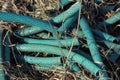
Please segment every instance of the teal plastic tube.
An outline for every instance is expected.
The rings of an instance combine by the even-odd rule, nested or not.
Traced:
[[[39,29],[41,32],[41,28],[43,30],[51,31],[49,32],[54,32],[53,28],[51,28],[53,27],[48,24],[50,23],[40,20],[36,19],[31,17],[18,14],[11,13],[5,12],[0,12],[0,20],[12,22],[17,22],[25,24],[32,26],[34,26],[31,28],[35,28],[33,27],[35,26],[40,28],[36,28]],[[37,30],[33,30],[37,33],[38,30],[36,31]]]
[[[63,56],[67,57],[67,56],[69,52],[69,50],[63,49],[56,47],[45,45],[31,44],[19,44],[14,47],[17,48],[17,50],[24,52],[46,52],[50,54],[54,54]],[[82,56],[77,54],[78,53],[72,52],[71,53],[69,57],[69,59],[79,63],[80,64],[85,68],[89,70],[92,74],[96,75],[99,71],[103,71],[101,69],[92,62],[86,58]],[[103,76],[106,74],[104,73],[102,73],[102,75],[99,76]]]
[[[49,40],[53,40],[54,39],[53,36],[48,33],[42,32],[35,35],[39,38],[41,38]],[[69,36],[63,36],[59,35],[57,36],[59,41],[59,39],[67,39],[65,40],[70,39],[73,37]]]
[[[49,64],[44,65],[38,64],[40,65],[36,65],[33,67],[37,70],[44,70],[42,71],[49,70],[55,70],[61,68],[63,68],[63,64],[61,65],[52,65],[54,64],[49,65]],[[79,66],[74,63],[66,62],[68,68],[69,66],[71,71],[72,70],[74,72],[80,72],[81,71],[79,67],[77,67]]]
[[[4,57],[3,55],[5,63],[5,64],[10,65],[10,46],[9,48],[10,43],[9,40],[11,35],[9,31],[6,37],[4,42],[5,44],[3,54],[4,52]],[[4,33],[3,35],[5,36],[5,33],[7,31],[2,32]]]
[[[80,10],[83,6],[79,4],[81,3],[77,2],[70,7],[70,8],[58,15],[54,17],[49,21],[52,23],[61,23],[62,22],[73,15],[79,11],[79,8]]]
[[[120,11],[118,12],[113,16],[105,20],[105,23],[108,24],[113,24],[120,20]]]
[[[93,61],[92,57],[90,56],[91,55],[81,50],[76,50],[73,52],[75,52],[85,57],[91,61]]]
[[[58,32],[62,34],[65,30],[67,30],[74,21],[78,18],[78,14],[76,14],[72,16],[65,21],[60,27],[60,28],[57,29]]]
[[[47,65],[43,66],[39,65],[34,65],[35,70],[41,71],[45,71],[56,70],[62,67],[63,66],[53,65]]]
[[[50,33],[41,32],[35,35],[37,36],[37,37],[45,39],[53,39],[53,38],[50,34]]]
[[[93,59],[95,63],[97,62],[102,63],[101,55],[100,54],[95,41],[92,33],[89,25],[88,24],[88,23],[84,17],[82,16],[80,20],[80,26],[82,30],[85,37],[86,37],[88,46],[91,53]]]
[[[74,0],[60,0],[59,3],[59,7],[63,7],[73,1]]]
[[[25,56],[21,55],[17,55],[18,60],[20,61],[24,61],[30,64],[35,64],[35,68],[38,70],[51,70],[55,69],[55,66],[58,66],[62,65],[62,57],[37,57],[27,56],[23,55]],[[80,71],[80,69],[77,65],[73,63],[71,66],[73,71]],[[68,61],[67,64],[69,63]],[[63,66],[61,66],[61,67],[62,67]]]
[[[101,5],[100,10],[105,11],[112,11],[115,7],[115,5],[105,5],[107,6],[102,6]]]
[[[28,27],[22,28],[15,31],[13,31],[17,34],[15,35],[23,36],[27,36],[35,34],[44,30],[37,26],[30,26]]]
[[[102,0],[93,0],[97,3],[104,1]]]
[[[62,57],[35,57],[29,56],[23,55],[25,56],[21,55],[17,55],[18,60],[28,62],[26,63],[33,64],[38,64],[43,66],[46,65],[58,65],[62,64],[61,59],[62,61]]]
[[[116,53],[120,55],[120,45],[118,44],[113,43],[109,41],[102,41],[107,47],[111,49]]]
[[[80,21],[80,26],[82,30],[85,37],[86,37],[88,46],[92,56],[93,61],[102,69],[105,70],[103,63],[103,61],[98,49],[97,45],[95,41],[91,30],[89,25],[88,24],[88,23],[84,17],[82,15]],[[107,78],[107,74],[108,73],[104,72],[105,75],[100,78]]]
[[[108,55],[109,59],[113,62],[116,63],[119,58],[119,54],[116,54],[114,51],[114,54],[112,54]]]
[[[100,23],[99,22],[99,27],[101,27],[106,24],[106,25],[110,25],[115,23],[119,21],[120,19],[120,11],[118,12],[113,16],[105,20],[104,22]]]
[[[99,30],[93,29],[91,29],[93,33],[106,40],[114,42],[116,39],[117,41],[117,38],[107,33],[103,32]]]
[[[3,70],[3,43],[2,45],[3,32],[4,31],[0,30],[0,69],[1,67],[0,72],[0,80],[6,80],[4,68]]]
[[[47,45],[58,46],[62,47],[71,46],[74,39],[74,44],[73,45],[75,46],[80,45],[80,44],[77,38],[65,39],[51,40],[42,40],[38,39],[26,38],[22,38],[20,41],[27,43],[31,43],[40,44]]]

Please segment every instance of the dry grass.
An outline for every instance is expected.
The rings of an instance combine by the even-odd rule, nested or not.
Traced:
[[[11,46],[12,59],[11,66],[5,66],[5,70],[7,71],[7,75],[9,75],[11,79],[12,80],[78,80],[78,79],[82,80],[83,79],[78,77],[81,75],[83,75],[85,79],[86,80],[92,80],[94,79],[93,75],[92,75],[88,72],[84,68],[80,66],[80,67],[83,71],[81,73],[77,73],[71,72],[68,70],[66,70],[66,66],[58,68],[58,69],[51,71],[37,71],[31,66],[25,63],[20,63],[16,60],[15,53],[12,47],[14,44],[11,43],[10,48]],[[51,18],[51,17],[56,15],[59,14],[60,11],[58,5],[58,0],[0,0],[0,10],[3,11],[18,13],[25,15],[27,15],[40,19],[47,20]],[[114,1],[113,3],[112,0],[108,2],[110,3],[106,3],[104,2],[100,4],[99,5],[94,3],[91,1],[84,3],[89,7],[85,9],[81,13],[86,15],[88,20],[90,20],[90,25],[97,25],[96,20],[95,22],[95,17],[100,13],[97,9],[102,5],[115,4],[119,4]],[[120,68],[120,64],[116,63],[112,63],[107,56],[103,54],[105,52],[104,48],[103,50],[101,49],[102,56],[106,58],[106,67],[108,71],[109,75],[117,80],[118,79],[119,79]],[[3,28],[0,28],[0,29],[4,29],[14,34],[13,29],[16,28],[22,28],[26,26],[27,25],[13,23],[3,22],[1,20],[0,25]],[[106,11],[101,14],[102,15],[104,15],[104,18],[102,17],[104,19],[109,17],[113,15],[114,15],[117,10],[110,12],[106,12]],[[70,52],[72,50],[73,46],[70,48]],[[36,53],[31,53],[31,55],[35,55]],[[114,29],[114,30],[118,29],[118,27]],[[69,33],[70,32],[66,33],[69,34]],[[36,54],[40,55],[39,54],[39,53]],[[45,54],[44,56],[46,56]],[[97,12],[94,12],[95,11]],[[7,33],[6,34],[7,36]],[[69,55],[68,56],[69,58]]]

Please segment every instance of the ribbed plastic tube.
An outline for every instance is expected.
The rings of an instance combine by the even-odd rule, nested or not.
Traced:
[[[58,65],[62,64],[61,59],[62,61],[62,57],[35,57],[29,56],[23,55],[25,56],[21,55],[17,55],[17,57],[20,61],[24,61],[30,64],[38,64],[43,66],[48,65]]]
[[[28,52],[46,52],[50,54],[54,54],[63,56],[67,57],[67,56],[69,52],[69,50],[63,49],[56,47],[45,45],[31,44],[20,44],[15,46],[19,51]],[[71,51],[69,58],[69,59],[74,61],[80,64],[85,68],[89,70],[89,71],[95,75],[97,74],[95,73],[97,73],[102,70],[103,69],[101,69],[92,62],[86,58],[82,56],[77,54],[78,53],[72,52]],[[102,76],[107,75],[105,73],[101,73],[103,74],[99,76]]]
[[[78,14],[76,14],[72,16],[65,21],[60,27],[60,28],[57,29],[58,32],[62,34],[65,30],[67,30],[74,21],[78,18]]]
[[[35,28],[33,27],[35,26],[40,28],[36,28],[39,29],[41,32],[41,28],[43,30],[51,31],[49,32],[54,32],[53,28],[51,28],[53,27],[49,25],[49,23],[44,21],[33,18],[28,16],[23,16],[25,15],[11,13],[5,12],[0,12],[0,20],[2,20],[12,22],[17,22],[25,24],[32,26],[34,26],[31,28]],[[38,29],[36,32],[37,34]],[[34,29],[34,31],[35,31],[35,30]]]
[[[1,67],[0,72],[0,80],[6,80],[4,68],[3,70],[3,45],[2,47],[3,44],[2,43],[3,31],[0,30],[0,69]]]
[[[31,43],[40,44],[47,45],[58,46],[62,47],[71,46],[73,42],[74,39],[74,44],[73,45],[75,46],[80,45],[80,44],[77,38],[65,39],[49,40],[43,40],[30,38],[22,38],[20,41],[27,43]]]
[[[108,34],[108,33],[103,32],[99,30],[94,29],[90,29],[94,32],[93,33],[106,40],[110,41],[114,42],[113,41],[117,40],[117,38],[113,36]]]
[[[79,4],[81,3],[77,2],[70,7],[70,8],[56,16],[51,19],[50,22],[55,23],[61,23],[62,22],[73,15],[79,11],[79,8],[80,10],[83,6]]]

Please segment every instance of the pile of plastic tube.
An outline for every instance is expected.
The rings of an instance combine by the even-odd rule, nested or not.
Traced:
[[[106,28],[111,27],[113,27],[113,24],[116,24],[120,19],[120,13],[119,11],[114,14],[114,15],[103,21],[98,22],[97,29],[94,28],[90,26],[85,15],[79,13],[86,7],[84,3],[81,4],[79,1],[72,5],[66,10],[64,11],[47,21],[45,21],[27,16],[19,14],[12,13],[6,12],[0,12],[0,20],[10,22],[15,22],[28,25],[28,27],[18,29],[14,31],[15,35],[19,36],[19,39],[17,36],[17,44],[13,47],[15,51],[19,51],[22,53],[29,53],[33,52],[46,53],[55,56],[47,57],[49,56],[43,57],[38,57],[20,54],[16,54],[17,59],[22,62],[22,61],[27,63],[33,65],[36,70],[51,70],[56,69],[56,66],[62,66],[65,64],[68,66],[70,66],[70,70],[74,72],[78,72],[82,71],[78,65],[77,64],[81,65],[84,68],[89,72],[94,75],[97,79],[102,80],[107,80],[109,77],[108,73],[105,67],[105,65],[103,61],[105,60],[103,56],[102,56],[100,52],[100,48],[103,47],[106,49],[106,54],[109,58],[111,61],[116,62],[119,56],[120,52],[120,46],[118,43],[120,38],[109,34],[101,30],[106,26]],[[3,67],[2,61],[6,61],[10,62],[10,51],[9,47],[5,46],[3,46],[1,41],[0,52],[0,57],[1,59],[0,66]],[[5,75],[5,71],[2,69],[0,69],[0,75],[4,76],[0,76],[0,80],[8,80]],[[59,6],[62,7],[69,4],[72,1],[66,0],[61,0]],[[65,36],[65,31],[70,30],[68,29],[72,29],[71,34],[75,32],[75,36],[67,34]],[[107,9],[112,11],[114,9],[115,5],[111,6],[107,6],[106,10]],[[4,31],[0,31],[0,40],[2,41],[4,33]],[[5,42],[9,45],[7,37],[10,38],[11,34],[6,37]],[[95,0],[96,4],[101,2],[101,0]],[[85,49],[83,49],[82,45],[86,45]],[[82,41],[83,39],[86,43],[81,43]],[[75,24],[78,20],[79,25]],[[77,49],[74,50],[73,48],[76,48],[77,46]],[[104,7],[102,7],[102,10],[104,10]],[[77,25],[78,26],[80,27],[78,29]],[[74,25],[74,27],[72,26],[70,25]],[[80,48],[78,48],[78,47],[82,47]],[[35,36],[30,36],[33,35]],[[100,42],[95,42],[98,41]]]

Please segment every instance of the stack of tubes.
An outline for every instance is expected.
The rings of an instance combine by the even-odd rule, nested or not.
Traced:
[[[86,7],[85,6],[85,5],[80,3],[79,0],[75,3],[67,9],[67,10],[52,18],[48,21],[45,21],[26,16],[20,14],[16,14],[7,12],[0,12],[0,20],[11,22],[15,22],[25,24],[29,26],[27,27],[15,30],[14,33],[18,36],[20,36],[17,43],[14,47],[15,50],[19,50],[19,51],[28,53],[31,52],[39,52],[51,54],[55,55],[57,56],[49,57],[37,57],[25,55],[16,54],[17,59],[22,62],[24,61],[32,65],[34,65],[35,70],[55,70],[57,66],[62,67],[65,63],[67,66],[71,66],[70,70],[75,72],[79,72],[82,71],[78,65],[76,64],[79,64],[89,71],[92,74],[100,80],[108,80],[109,76],[105,67],[104,62],[103,64],[104,59],[99,51],[99,47],[101,44],[108,48],[112,48],[112,50],[107,52],[109,55],[116,54],[114,53],[119,54],[116,56],[118,57],[113,59],[110,55],[109,58],[114,62],[115,62],[120,54],[120,45],[113,42],[118,41],[120,40],[120,39],[98,29],[93,29],[89,24],[85,16],[81,14],[80,17],[80,21],[78,18],[79,16],[79,11]],[[8,80],[10,79],[6,79],[5,73],[3,69],[3,65],[2,63],[6,61],[10,63],[10,51],[8,46],[3,46],[2,42],[1,41],[0,54],[1,61],[0,64],[1,68],[0,71],[0,75],[4,76],[0,76],[0,80]],[[64,32],[69,29],[71,25],[76,24],[74,23],[78,20],[79,20],[79,24],[80,28],[76,34],[77,37],[70,36],[66,36],[65,37]],[[120,20],[120,12],[116,12],[116,14],[102,22],[101,22],[97,25],[102,28],[103,24],[109,25],[108,26],[117,22]],[[82,46],[82,43],[79,42],[83,37],[86,41],[87,48],[89,49],[89,53],[84,52],[83,50],[79,50],[75,51],[74,50],[70,51],[65,47],[78,46]],[[72,2],[72,0],[60,0],[59,7],[63,7]],[[1,31],[0,34],[0,40],[2,41],[3,36],[5,31]],[[32,35],[36,35],[37,33],[37,36],[42,37],[35,39],[28,36]],[[99,3],[103,0],[95,0],[96,3]],[[96,43],[95,39],[96,40],[102,40],[102,42],[100,42]],[[61,26],[57,28],[56,24],[61,24]],[[109,10],[113,10],[113,5],[111,9],[110,7]],[[5,40],[5,41],[9,44],[8,40]],[[50,33],[51,34],[47,34],[46,32]],[[80,78],[82,78],[81,75]],[[4,55],[2,54],[5,53]]]

